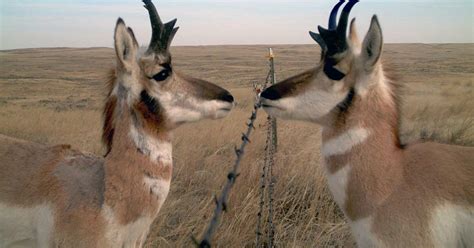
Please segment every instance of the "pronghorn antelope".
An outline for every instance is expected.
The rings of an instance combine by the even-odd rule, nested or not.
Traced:
[[[103,140],[107,147],[107,155],[103,158],[73,150],[67,145],[49,147],[0,135],[0,247],[142,247],[152,223],[168,194],[172,171],[171,131],[180,124],[206,118],[220,118],[226,116],[233,107],[233,97],[229,92],[211,83],[179,74],[173,67],[169,47],[178,28],[174,27],[176,20],[163,24],[151,0],[143,0],[148,10],[152,26],[152,38],[148,49],[140,49],[131,29],[119,18],[116,24],[115,35],[116,68],[111,72],[108,84],[109,91],[104,112]]]
[[[382,32],[377,16],[373,16],[369,30],[361,44],[356,33],[354,19],[351,23],[348,39],[346,35],[350,10],[358,2],[350,0],[343,9],[337,25],[336,18],[338,10],[344,1],[340,1],[333,10],[329,19],[329,30],[318,26],[319,34],[310,33],[322,49],[320,66],[281,82],[261,93],[262,106],[270,114],[277,117],[309,121],[322,125],[322,157],[329,187],[334,199],[344,213],[359,247],[474,247],[474,148],[421,142],[415,144],[403,145],[399,142],[398,128],[399,116],[396,84],[388,77],[380,60],[383,45]]]

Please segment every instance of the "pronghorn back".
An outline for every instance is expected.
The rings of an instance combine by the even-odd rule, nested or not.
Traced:
[[[1,159],[0,186],[0,222],[3,226],[7,222],[10,228],[0,227],[0,247],[7,247],[19,245],[49,247],[53,245],[52,240],[58,245],[71,245],[78,244],[95,246],[95,243],[89,243],[85,240],[71,240],[75,237],[81,237],[74,232],[81,223],[86,236],[95,237],[102,226],[98,224],[100,209],[104,198],[104,159],[96,156],[73,150],[68,145],[48,146],[0,135],[0,155]],[[78,209],[82,211],[73,211]]]

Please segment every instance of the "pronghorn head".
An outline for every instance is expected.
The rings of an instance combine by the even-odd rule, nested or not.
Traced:
[[[362,44],[359,43],[355,28],[355,20],[352,20],[348,39],[346,36],[349,13],[358,0],[350,0],[343,10],[337,25],[336,18],[338,10],[345,1],[341,0],[333,9],[330,16],[328,30],[319,26],[319,34],[309,32],[313,39],[320,45],[322,52],[319,66],[306,72],[283,81],[265,90],[261,95],[263,107],[268,113],[277,117],[310,121],[325,125],[333,125],[335,120],[347,111],[355,97],[362,96],[377,84],[383,75],[381,64],[379,60],[382,52],[382,32],[377,17],[373,16],[369,30]]]
[[[122,19],[118,19],[115,30],[115,50],[117,58],[115,73],[116,81],[111,88],[111,94],[119,99],[125,99],[130,108],[138,108],[150,120],[159,120],[162,127],[171,129],[183,123],[196,121],[205,118],[215,119],[225,117],[233,107],[233,96],[226,90],[206,81],[183,75],[174,69],[170,52],[170,45],[178,29],[175,25],[176,19],[166,23],[162,22],[154,5],[150,0],[143,0],[148,11],[152,28],[152,37],[148,48],[143,49],[139,47],[131,28],[127,27]]]

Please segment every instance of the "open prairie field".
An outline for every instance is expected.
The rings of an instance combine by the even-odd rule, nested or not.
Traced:
[[[234,145],[238,144],[251,110],[254,98],[251,87],[254,82],[263,82],[267,74],[266,46],[210,46],[206,47],[173,47],[175,67],[182,72],[216,83],[229,89],[237,100],[237,106],[227,118],[214,121],[205,121],[180,127],[174,133],[174,173],[170,194],[149,235],[146,247],[188,247],[192,246],[191,235],[200,236],[210,217],[214,206],[213,196],[219,193],[234,159]],[[104,77],[114,62],[114,51],[108,48],[73,49],[69,48],[0,51],[0,133],[45,144],[68,143],[81,150],[101,155],[106,151],[100,143],[101,127],[101,111],[106,90]],[[443,142],[474,146],[474,44],[448,44],[438,45],[416,44],[392,44],[385,47],[384,57],[391,72],[404,84],[401,128],[403,140],[432,139]],[[318,126],[301,122],[278,121],[279,149],[275,159],[276,163],[275,209],[276,245],[280,247],[351,247],[353,242],[341,213],[329,195],[319,162],[320,132]],[[214,243],[219,247],[251,247],[255,239],[256,218],[259,200],[259,181],[264,152],[266,114],[260,110],[254,135],[246,153],[238,180],[230,199],[229,210],[224,217]],[[320,57],[317,45],[275,45],[277,78],[283,79],[316,65]]]

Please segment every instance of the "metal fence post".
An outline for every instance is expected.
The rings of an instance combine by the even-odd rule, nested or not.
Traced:
[[[271,48],[269,48],[269,59],[271,74],[271,85],[275,85],[276,83],[276,74],[274,60],[274,56],[273,49]],[[275,152],[277,149],[278,144],[277,129],[277,122],[276,118],[272,118],[272,124],[271,122],[272,128],[272,136]]]

